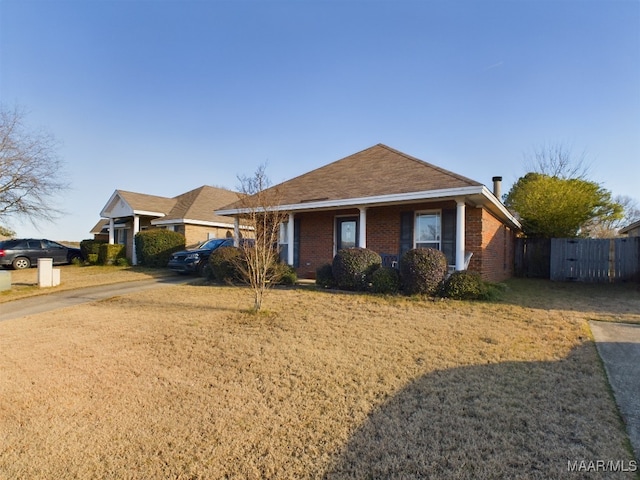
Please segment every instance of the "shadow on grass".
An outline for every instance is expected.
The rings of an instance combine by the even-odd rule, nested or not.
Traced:
[[[622,315],[637,315],[640,322],[640,284],[631,282],[612,284],[604,284],[569,282],[553,282],[549,280],[513,278],[505,282],[506,289],[498,303],[505,303],[523,307],[547,310],[554,309],[591,313],[613,316]]]
[[[573,350],[568,357],[555,362],[509,362],[436,371],[419,378],[375,409],[354,433],[324,475],[323,479],[364,478],[465,478],[562,478],[568,476],[569,462],[605,460],[620,461],[628,468],[633,458],[629,442],[606,381],[593,344],[588,343]],[[589,478],[610,478],[611,472],[589,473]],[[614,478],[636,478],[633,473],[618,473]],[[584,473],[574,473],[572,478],[580,478]]]

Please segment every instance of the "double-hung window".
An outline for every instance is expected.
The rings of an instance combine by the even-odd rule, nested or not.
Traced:
[[[425,211],[423,212],[417,212],[415,219],[415,248],[433,248],[441,251],[441,215],[440,211]]]

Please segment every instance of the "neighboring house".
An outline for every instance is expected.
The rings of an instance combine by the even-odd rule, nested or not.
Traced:
[[[621,229],[620,229],[618,233],[622,235],[626,235],[630,237],[640,237],[640,221],[637,221],[633,223]]]
[[[301,277],[314,278],[317,267],[330,262],[339,249],[357,246],[371,249],[382,255],[384,264],[393,265],[405,251],[417,247],[433,247],[444,252],[452,269],[478,271],[485,280],[499,281],[512,276],[514,237],[521,229],[519,222],[499,200],[499,192],[494,193],[480,183],[415,158],[379,143],[372,147],[275,186],[279,199],[278,210],[288,212],[289,220],[281,230],[281,247],[289,264],[295,266]],[[242,203],[236,202],[216,211],[217,215],[243,216]],[[494,177],[494,189],[499,189],[501,177]]]
[[[187,248],[193,247],[210,238],[224,238],[234,236],[234,219],[215,214],[214,210],[239,199],[239,193],[210,186],[203,186],[178,196],[170,198],[117,190],[112,195],[100,213],[102,218],[91,231],[95,238],[118,244],[126,244],[126,254],[133,264],[138,263],[133,238],[139,231],[151,228],[163,228],[178,232],[185,236]],[[240,235],[247,227],[239,224],[237,228]]]

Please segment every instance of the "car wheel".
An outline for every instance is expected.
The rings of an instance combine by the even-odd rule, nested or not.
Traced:
[[[30,268],[31,264],[30,260],[28,258],[24,257],[18,257],[13,260],[12,264],[13,268],[17,270],[20,269],[25,269]]]

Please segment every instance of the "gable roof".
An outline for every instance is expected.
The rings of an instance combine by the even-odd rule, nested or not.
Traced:
[[[478,206],[482,205],[507,224],[516,229],[521,229],[520,223],[491,191],[481,183],[408,155],[382,144],[379,144],[267,189],[279,202],[271,207],[277,210],[293,212],[325,209],[334,209],[443,200],[456,200],[464,198],[466,202]],[[246,202],[238,201],[219,209],[216,213],[222,215],[241,215],[247,212]]]
[[[146,214],[160,216],[165,215],[175,204],[175,199],[121,190],[115,190],[107,203],[100,213],[102,217],[109,217],[108,212],[115,212],[113,211]]]
[[[279,203],[284,205],[363,198],[432,190],[453,189],[473,186],[482,187],[480,183],[413,157],[382,144],[378,144],[369,148],[284,182],[272,188],[278,190]],[[237,202],[227,206],[225,210],[240,208],[241,203]]]
[[[222,225],[227,226],[233,223],[229,217],[214,214],[214,210],[239,199],[239,193],[228,190],[204,185],[198,188],[172,198],[158,196],[120,190],[115,191],[101,212],[103,218],[125,217],[139,214],[158,217],[150,222],[155,225],[186,223],[206,225]]]
[[[160,219],[154,220],[151,223],[155,225],[177,223],[188,223],[209,222],[225,224],[230,224],[230,218],[223,216],[214,214],[215,209],[238,200],[240,194],[229,190],[205,185],[180,195],[174,198],[175,204],[172,208],[165,216]]]

